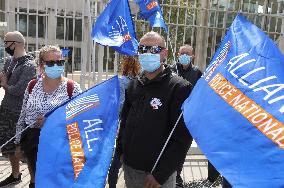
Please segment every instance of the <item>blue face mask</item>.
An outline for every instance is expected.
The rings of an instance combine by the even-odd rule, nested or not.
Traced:
[[[142,54],[140,54],[138,58],[139,58],[139,62],[142,68],[142,70],[144,70],[148,72],[153,72],[157,70],[161,65],[160,60],[160,54],[144,53]]]
[[[182,65],[186,65],[190,63],[191,61],[191,56],[187,55],[188,54],[184,54],[180,56],[179,57],[179,61]]]
[[[45,74],[50,78],[54,79],[58,78],[63,74],[64,70],[64,66],[59,66],[55,64],[54,66],[50,67],[49,67],[45,65],[44,66],[45,70]]]

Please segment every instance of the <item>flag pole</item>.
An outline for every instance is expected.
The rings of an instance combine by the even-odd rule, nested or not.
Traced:
[[[0,149],[1,151],[4,146],[5,146],[15,138],[19,135],[21,134],[26,130],[32,126],[30,125],[26,127],[21,131],[15,135],[11,138],[5,143],[0,147]]]
[[[168,137],[158,157],[151,171],[151,175],[152,174],[156,167],[158,162],[159,162],[160,159],[170,139],[177,125],[183,114],[183,112],[181,112],[175,124]]]
[[[173,55],[173,65],[176,70],[176,73],[179,74],[177,67],[176,56],[176,54],[174,54],[172,41],[171,40],[171,35],[169,32],[168,36],[169,34],[168,38],[168,42],[170,46],[171,51]]]

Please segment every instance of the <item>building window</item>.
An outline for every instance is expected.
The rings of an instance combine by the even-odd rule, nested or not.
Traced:
[[[0,10],[5,11],[5,0],[0,0]],[[6,13],[2,12],[0,14],[0,20],[1,22],[5,22],[5,14]]]
[[[73,70],[76,71],[81,70],[81,48],[74,48],[74,66]]]
[[[45,32],[44,27],[46,26],[44,17],[42,16],[30,15],[29,18],[29,36],[36,37],[36,28],[38,24],[38,38],[39,37],[43,38],[44,36],[44,30]],[[36,22],[36,17],[38,17],[38,23],[37,25]]]
[[[0,70],[2,70],[4,65],[4,48],[0,48]],[[4,42],[2,38],[0,38],[0,43],[3,44]]]
[[[45,29],[43,29],[47,26],[46,21],[46,17],[44,16],[40,16],[40,14],[44,14],[45,13],[41,11],[37,11],[39,15],[32,15],[20,14],[22,13],[26,13],[27,11],[27,9],[20,9],[20,13],[15,15],[16,28],[19,28],[19,31],[25,36],[37,37],[36,36],[36,30],[38,26],[38,37],[39,37],[43,38],[45,35]],[[30,13],[36,13],[36,10],[31,10],[33,9],[29,10]],[[38,24],[36,21],[37,17],[38,19]],[[15,11],[17,12],[17,8]],[[28,29],[28,33],[27,31]]]
[[[20,14],[19,17],[19,23],[17,23],[17,17],[16,20],[16,25],[19,24],[17,27],[19,27],[19,31],[25,36],[27,36],[27,16],[22,14]]]
[[[75,21],[74,39],[76,41],[82,41],[82,20],[80,19],[66,18],[65,38],[65,40],[73,40],[73,21]],[[57,30],[56,28],[57,35],[56,33],[57,39],[64,39],[64,18],[62,17],[58,17],[57,20]]]
[[[75,19],[75,41],[82,41],[82,20],[80,19]]]
[[[64,18],[60,17],[57,17],[57,23],[56,34],[56,38],[59,39],[64,39]]]
[[[73,19],[71,18],[67,18],[66,21],[66,37],[64,37],[68,40],[73,40]]]

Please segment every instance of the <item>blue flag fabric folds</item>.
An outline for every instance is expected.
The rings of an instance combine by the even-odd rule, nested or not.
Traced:
[[[183,107],[184,119],[187,127],[203,152],[222,175],[232,184],[234,188],[265,188],[270,187],[277,188],[284,187],[284,118],[283,114],[284,110],[284,57],[280,51],[270,38],[262,31],[239,14],[233,22],[202,78],[198,82],[189,98],[184,102]]]
[[[138,48],[138,43],[136,37],[135,31],[130,11],[128,0],[111,0],[107,5],[104,10],[97,19],[93,27],[92,32],[92,37],[94,41],[102,45],[109,46],[120,53],[127,55],[136,55]]]
[[[149,21],[151,27],[163,27],[168,34],[168,28],[163,17],[162,11],[158,0],[135,0],[138,5],[139,5],[140,11],[139,13],[140,17]]]
[[[105,181],[112,155],[117,130],[118,120],[119,98],[119,87],[118,78],[117,76],[94,87],[75,97],[52,112],[47,118],[44,126],[41,131],[38,155],[36,177],[36,187],[41,188],[45,187],[52,188],[64,187],[65,188],[94,188],[103,188],[105,185]]]

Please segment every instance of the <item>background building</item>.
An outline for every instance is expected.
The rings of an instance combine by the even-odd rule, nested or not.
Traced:
[[[116,73],[119,69],[119,54],[115,53],[112,49],[94,44],[90,36],[91,28],[97,17],[108,1],[106,0],[0,0],[0,42],[3,43],[3,35],[8,31],[18,30],[23,33],[27,40],[26,49],[32,53],[38,50],[42,45],[49,44],[57,44],[61,47],[70,49],[67,66],[70,77],[80,82],[83,88],[91,86]],[[196,58],[194,63],[204,70],[225,34],[227,29],[238,12],[242,12],[251,21],[267,33],[279,46],[284,53],[284,0],[174,0],[160,0],[163,9],[164,15],[170,30],[170,35],[166,35],[162,29],[153,29],[163,34],[166,37],[170,51],[170,56],[167,63],[172,63],[175,59],[176,52],[181,45],[185,44],[189,44],[193,46],[195,50]],[[138,8],[132,0],[130,0],[131,9],[136,27],[137,37],[139,38],[146,32],[150,30],[148,23],[142,20],[137,19]],[[0,47],[0,59],[5,57],[4,49]],[[0,67],[4,64],[1,60]]]

